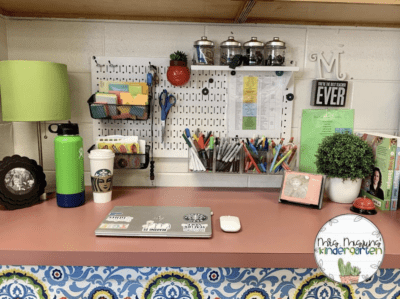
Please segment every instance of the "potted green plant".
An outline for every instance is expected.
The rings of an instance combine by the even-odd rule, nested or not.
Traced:
[[[341,203],[352,203],[356,198],[360,192],[362,179],[369,176],[373,169],[375,163],[372,148],[364,141],[355,135],[348,133],[336,133],[330,136],[326,136],[322,141],[318,148],[316,156],[316,164],[318,173],[326,174],[328,178],[327,190],[329,198],[333,201]]]
[[[170,65],[167,72],[167,78],[170,83],[175,86],[181,86],[185,84],[189,81],[190,77],[190,72],[187,66],[187,56],[184,52],[180,51],[176,51],[170,55]]]

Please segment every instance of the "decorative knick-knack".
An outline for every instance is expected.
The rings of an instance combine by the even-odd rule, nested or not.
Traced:
[[[187,56],[184,52],[178,51],[170,55],[170,65],[167,72],[167,78],[170,83],[175,86],[181,86],[185,84],[189,81],[190,77],[190,72],[187,66]]]

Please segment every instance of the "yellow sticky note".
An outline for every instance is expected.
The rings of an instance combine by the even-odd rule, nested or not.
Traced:
[[[135,105],[134,102],[134,100],[132,96],[129,92],[121,92],[120,95],[121,103],[124,105]]]

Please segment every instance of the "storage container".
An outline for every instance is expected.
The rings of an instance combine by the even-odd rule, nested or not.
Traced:
[[[264,65],[264,43],[257,40],[257,37],[252,37],[250,41],[249,41],[243,44],[245,53],[244,65],[255,66],[259,66]]]
[[[207,40],[207,36],[203,36],[200,40],[195,41],[194,45],[193,64],[204,65],[214,65],[214,42]]]
[[[220,54],[221,52],[220,59],[220,64],[223,65],[229,65],[232,59],[235,55],[241,55],[242,53],[242,44],[239,42],[235,40],[233,36],[229,36],[227,40],[221,43],[220,48]]]
[[[274,37],[273,40],[266,43],[266,65],[269,66],[281,66],[285,64],[285,52],[286,48],[285,43],[279,40],[279,37]]]

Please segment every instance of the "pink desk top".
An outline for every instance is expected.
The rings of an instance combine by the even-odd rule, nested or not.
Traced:
[[[14,211],[0,210],[0,265],[54,265],[123,266],[244,267],[312,268],[316,268],[313,252],[314,241],[318,231],[326,221],[340,214],[350,213],[348,204],[338,204],[328,201],[324,202],[322,210],[318,210],[278,203],[278,189],[265,190],[205,188],[132,188],[116,187],[113,192],[113,201],[105,204],[94,204],[91,192],[87,189],[87,203],[81,207],[68,209],[58,207],[54,198],[29,208]],[[213,237],[209,239],[137,238],[105,237],[96,237],[93,232],[113,207],[117,206],[134,205],[199,206],[210,207],[213,211]],[[366,216],[381,230],[385,243],[385,256],[381,268],[400,268],[400,212],[379,212],[374,216]],[[240,218],[243,229],[238,233],[223,233],[219,226],[219,217],[223,215],[234,215]]]

